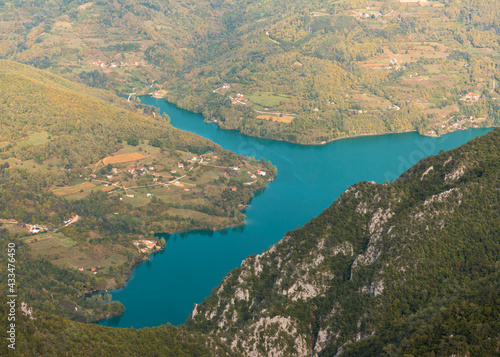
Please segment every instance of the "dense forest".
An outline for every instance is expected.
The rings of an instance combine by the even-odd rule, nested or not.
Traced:
[[[24,357],[33,356],[136,356],[203,357],[211,356],[216,357],[237,356],[217,338],[187,331],[183,328],[166,325],[154,328],[136,329],[118,329],[90,324],[86,324],[66,320],[52,314],[34,311],[29,306],[24,309],[18,308],[16,323],[17,332],[16,349],[6,349],[7,329],[3,328],[0,334],[2,341],[2,356],[20,356]],[[6,322],[9,312],[6,298],[2,294],[1,299],[0,318]]]
[[[232,0],[174,1],[147,0],[105,1],[20,1],[0,4],[0,18],[3,28],[0,38],[0,56],[44,68],[93,87],[113,90],[120,94],[139,93],[162,96],[184,108],[199,112],[223,128],[239,130],[248,135],[308,144],[363,134],[418,130],[421,134],[436,135],[464,128],[498,125],[500,120],[499,95],[500,4],[498,0],[448,0],[412,2],[387,1],[333,1],[301,0],[283,3],[278,1],[253,0],[243,3]]]
[[[202,304],[195,307],[186,325],[193,330],[217,334],[242,355],[268,356],[272,354],[330,356],[493,356],[498,354],[500,326],[499,278],[498,274],[500,218],[500,130],[497,129],[456,149],[423,159],[394,182],[383,184],[364,182],[353,185],[329,208],[303,227],[291,232],[267,251],[247,258],[240,267],[232,271]]]
[[[89,296],[92,292],[121,286],[130,275],[131,268],[166,243],[155,234],[190,229],[218,229],[241,224],[245,217],[241,211],[252,198],[254,192],[264,187],[276,174],[276,168],[264,160],[258,161],[234,154],[201,137],[175,129],[168,122],[168,117],[162,116],[153,108],[124,100],[111,93],[72,82],[42,70],[10,61],[0,60],[0,175],[0,227],[5,235],[15,237],[26,252],[23,256],[33,255],[33,264],[25,269],[26,287],[21,295],[26,302],[39,309],[84,322],[94,321],[122,311],[122,306],[117,302],[109,304],[109,296]],[[265,169],[266,176],[257,176],[252,173]]]

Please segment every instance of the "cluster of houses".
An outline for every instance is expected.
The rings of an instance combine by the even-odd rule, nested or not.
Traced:
[[[189,163],[193,163],[197,161],[199,159],[195,156],[194,156],[190,159],[185,160]]]
[[[131,168],[127,169],[128,172],[133,175],[140,172],[140,175],[142,175],[150,173],[150,172],[155,170],[156,169],[152,166],[148,166],[147,168],[145,167],[135,168]]]
[[[130,198],[134,198],[135,196],[134,192],[127,192],[126,196]]]
[[[482,95],[470,92],[460,98],[461,101],[474,102],[478,101]]]
[[[142,65],[145,66],[146,64],[145,60],[130,62],[122,62],[124,61],[114,62],[108,63],[99,59],[95,61],[90,62],[90,65],[96,66],[102,68],[115,68],[119,67],[136,66]]]
[[[207,161],[211,161],[211,159],[215,159],[214,160],[218,159],[218,156],[214,155],[211,155],[211,157],[209,156],[203,157],[202,155],[201,159],[196,156],[193,156],[193,157],[186,160],[185,161],[189,164],[195,163],[199,161],[201,164],[203,161],[203,160]],[[177,167],[181,169],[184,169],[184,163],[183,163],[179,161],[177,163]],[[171,171],[171,173],[176,173],[176,171]]]
[[[97,268],[93,267],[90,269],[93,275],[96,275],[97,274],[96,269]],[[80,271],[84,271],[84,267],[83,266],[79,266],[78,269]],[[101,266],[97,267],[100,268],[100,267]]]
[[[153,250],[160,249],[161,247],[159,243],[160,242],[155,242],[150,240],[146,240],[142,239],[142,240],[135,241],[133,244],[142,252],[146,252],[149,250]]]
[[[452,128],[456,130],[460,129],[465,130],[465,129],[462,124],[466,124],[469,120],[470,123],[474,123],[475,122],[475,118],[472,116],[468,116],[470,117],[457,117],[453,120],[456,121],[452,124],[451,125]],[[446,126],[445,124],[441,124],[441,128],[443,128],[443,130]]]
[[[135,193],[130,191],[128,193],[127,191],[126,197],[131,198],[135,198]],[[153,194],[149,193],[147,193],[146,196],[147,197],[151,198],[152,196],[153,198]]]
[[[228,97],[231,99],[231,103],[233,104],[237,104],[246,105],[247,101],[248,100],[243,98],[243,94],[238,93],[237,92],[236,97]]]

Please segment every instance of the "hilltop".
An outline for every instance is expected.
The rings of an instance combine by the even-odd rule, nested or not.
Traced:
[[[437,135],[464,128],[499,125],[500,71],[498,66],[500,45],[499,27],[500,5],[499,0],[405,1],[333,1],[301,0],[290,2],[255,0],[243,2],[198,0],[195,5],[187,1],[163,2],[158,0],[113,2],[102,1],[90,2],[57,0],[48,2],[17,1],[0,5],[0,20],[4,29],[0,37],[1,49],[0,56],[44,68],[94,87],[110,89],[124,95],[132,93],[160,96],[188,110],[199,112],[222,128],[238,130],[249,135],[308,144],[357,135],[418,130],[420,134]]]
[[[499,316],[500,309],[498,265],[500,248],[498,237],[500,229],[500,130],[497,129],[456,149],[423,159],[394,182],[383,184],[363,181],[352,186],[321,214],[303,227],[288,233],[267,251],[247,258],[240,267],[233,270],[202,304],[196,305],[186,325],[193,330],[216,334],[234,351],[247,356],[404,356],[492,356],[498,352]]]
[[[175,129],[168,122],[169,118],[161,115],[153,108],[126,101],[102,90],[87,87],[26,65],[0,60],[0,114],[0,225],[3,235],[17,236],[36,258],[33,269],[39,269],[40,274],[31,273],[24,290],[24,299],[38,308],[82,321],[92,321],[121,310],[116,303],[110,307],[86,295],[98,290],[119,287],[128,278],[132,267],[165,244],[154,233],[172,233],[180,230],[199,229],[213,230],[241,224],[245,217],[241,211],[251,199],[254,192],[264,187],[275,175],[276,169],[265,160],[257,161],[236,155],[201,137]],[[68,303],[51,305],[49,298]],[[53,286],[52,278],[62,286]]]

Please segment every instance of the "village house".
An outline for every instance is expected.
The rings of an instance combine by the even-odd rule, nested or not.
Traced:
[[[134,198],[135,196],[136,195],[132,192],[129,192],[125,195],[130,198]]]
[[[257,175],[266,176],[266,172],[265,171],[257,170]]]
[[[232,191],[236,191],[237,189],[237,187],[236,186],[232,186],[231,189]]]
[[[243,185],[248,186],[252,185],[257,182],[257,180],[253,180],[255,181],[243,183]]]
[[[78,268],[81,272],[82,271],[84,270],[83,266],[79,266]]]
[[[183,163],[178,162],[178,168],[179,168],[183,169],[184,167]]]
[[[238,166],[234,166],[232,169],[235,171],[238,171],[240,168]]]
[[[29,230],[30,230],[30,233],[35,234],[40,233],[41,231],[41,229],[39,227],[35,226],[31,226]]]

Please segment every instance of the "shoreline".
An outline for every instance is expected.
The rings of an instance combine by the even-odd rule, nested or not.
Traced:
[[[130,280],[132,276],[134,270],[140,267],[144,262],[149,261],[151,256],[161,252],[166,248],[166,244],[164,247],[155,250],[142,256],[135,260],[133,264],[131,265],[126,279],[122,284],[106,289],[97,290],[90,292],[90,295],[109,293],[126,288],[126,286]],[[243,222],[232,224],[226,225],[219,229],[213,228],[214,229],[209,229],[197,227],[190,228],[186,230],[178,230],[171,232],[154,233],[156,238],[160,235],[171,235],[181,233],[186,233],[196,231],[206,231],[215,232],[220,231],[231,228],[239,227],[246,225],[245,220],[241,221]],[[96,324],[114,317],[121,316],[125,310],[125,306],[122,304],[124,307],[124,311],[121,313],[112,314],[103,319],[96,320],[88,323]],[[257,188],[252,194],[252,200],[255,193],[266,188],[268,183],[272,182],[274,178],[267,181],[266,185]],[[246,209],[251,201],[251,200],[239,211],[241,212]],[[108,327],[115,328],[110,326],[102,326],[104,327]],[[121,302],[118,299],[117,302]]]
[[[228,128],[220,126],[221,120],[214,121],[204,117],[203,113],[182,107],[175,103],[168,100],[164,97],[149,96],[156,99],[162,99],[166,102],[175,106],[180,109],[185,110],[192,113],[200,114],[202,117],[204,122],[214,124],[219,128],[223,130],[232,130],[236,131],[241,135],[250,137],[275,141],[287,142],[287,143],[306,146],[320,146],[328,144],[338,140],[349,139],[360,137],[383,135],[396,134],[401,134],[415,132],[424,137],[433,137],[438,138],[448,134],[463,130],[476,129],[485,129],[496,128],[500,126],[489,126],[474,128],[455,129],[442,134],[442,135],[425,134],[421,134],[415,129],[389,132],[373,133],[368,133],[346,136],[335,138],[330,140],[311,143],[296,142],[288,141],[288,140],[263,137],[258,135],[254,135],[248,134],[243,132],[237,128]]]

